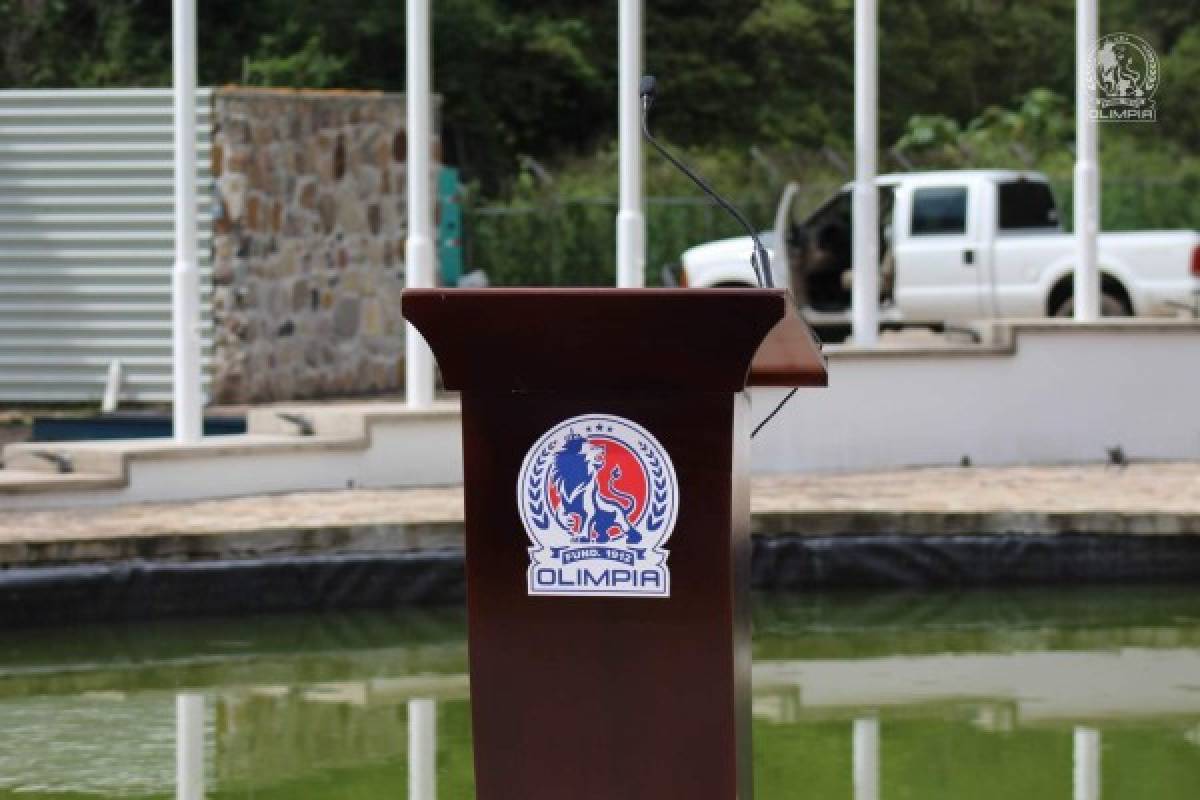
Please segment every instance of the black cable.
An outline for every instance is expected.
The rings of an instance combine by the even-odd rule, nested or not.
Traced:
[[[754,438],[761,430],[765,426],[777,415],[784,406],[796,393],[799,387],[793,387],[783,399],[779,403],[772,412],[755,427],[752,432],[750,438]]]

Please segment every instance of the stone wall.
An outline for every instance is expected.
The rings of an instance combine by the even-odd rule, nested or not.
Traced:
[[[405,107],[402,95],[362,92],[227,89],[214,91],[212,166],[217,188],[213,245],[213,311],[214,315],[213,400],[218,403],[245,403],[400,391],[403,384],[404,327],[400,310],[406,228]]]

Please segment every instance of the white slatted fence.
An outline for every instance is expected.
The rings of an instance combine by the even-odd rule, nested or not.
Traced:
[[[171,398],[171,276],[173,260],[172,101],[169,89],[93,90],[0,91],[0,402],[37,403],[100,402],[110,362],[118,358],[124,369],[121,401],[168,402]],[[211,279],[212,194],[210,163],[212,101],[210,89],[197,91],[199,223],[205,386],[212,346]]]

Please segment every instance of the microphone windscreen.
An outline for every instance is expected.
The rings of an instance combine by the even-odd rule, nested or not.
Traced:
[[[649,97],[653,99],[656,88],[656,78],[652,75],[643,75],[640,84],[640,95],[643,97]]]

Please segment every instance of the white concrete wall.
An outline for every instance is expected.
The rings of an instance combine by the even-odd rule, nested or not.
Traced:
[[[998,331],[1002,341],[996,348],[965,348],[949,353],[932,350],[861,350],[830,348],[828,389],[803,389],[754,440],[752,468],[756,473],[874,470],[911,466],[957,464],[965,454],[977,465],[1104,461],[1107,448],[1120,445],[1130,459],[1200,459],[1200,324],[1136,322],[1074,326],[1037,322]],[[764,417],[784,394],[778,390],[753,390],[755,420]]]
[[[994,346],[912,349],[881,347],[867,350],[830,348],[830,387],[802,390],[752,443],[752,471],[756,474],[864,470],[958,464],[964,455],[977,465],[1103,462],[1108,447],[1120,446],[1131,460],[1200,460],[1200,324],[1142,321],[1079,324],[1042,322],[996,328]],[[355,406],[322,405],[306,412],[318,419],[318,436],[299,447],[279,447],[278,434],[258,447],[251,441],[235,446],[210,436],[201,447],[128,458],[128,484],[120,488],[0,492],[0,510],[10,510],[202,499],[304,490],[452,485],[462,480],[460,419],[452,405],[434,413],[376,413],[366,428]],[[752,390],[752,421],[764,417],[784,394],[779,390]],[[264,434],[291,429],[266,408],[252,420],[252,428]],[[77,465],[105,446],[93,442],[73,457]],[[69,442],[44,447],[72,452]]]
[[[252,453],[234,456],[194,456],[187,458],[130,461],[130,482],[119,502],[157,502],[309,490],[448,485],[462,483],[461,440],[456,416],[447,420],[427,418],[422,425],[383,422],[375,426],[366,449],[321,450],[304,453]]]

